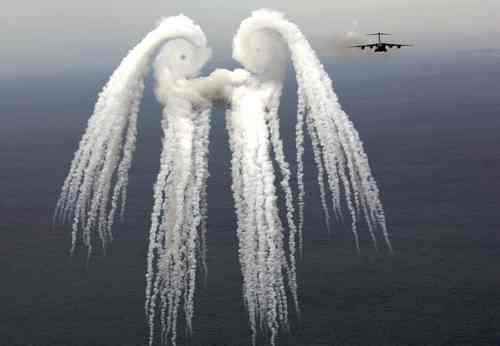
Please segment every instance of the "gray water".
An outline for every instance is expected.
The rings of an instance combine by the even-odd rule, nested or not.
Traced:
[[[491,54],[459,53],[443,57],[402,55],[340,60],[325,64],[343,104],[360,133],[382,193],[395,252],[393,256],[384,251],[376,253],[365,235],[360,256],[356,253],[350,229],[338,224],[330,237],[324,225],[310,148],[306,148],[306,226],[304,236],[304,258],[298,262],[299,292],[303,318],[291,317],[292,331],[279,337],[281,345],[500,345],[500,57]],[[160,110],[148,88],[141,110],[139,141],[131,174],[126,222],[114,225],[115,240],[106,256],[96,253],[87,269],[82,245],[71,263],[69,259],[69,226],[51,227],[51,217],[60,188],[100,88],[113,69],[77,71],[60,76],[0,81],[0,132],[0,345],[144,345],[147,330],[143,311],[145,261],[153,182],[158,169],[161,134],[159,126]],[[233,205],[230,189],[230,158],[222,108],[214,111],[210,150],[208,280],[197,290],[193,337],[187,340],[181,337],[180,345],[249,345],[250,333],[242,301]],[[290,76],[282,105],[282,131],[291,163],[295,157],[293,137],[295,103],[294,82]],[[258,342],[265,345],[265,336]]]

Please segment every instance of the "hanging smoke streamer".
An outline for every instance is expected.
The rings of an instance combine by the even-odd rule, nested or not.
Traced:
[[[63,222],[72,219],[72,239],[71,254],[74,251],[79,232],[82,231],[82,237],[90,255],[92,248],[92,231],[96,230],[105,248],[107,242],[112,239],[111,231],[116,210],[125,208],[128,177],[136,142],[136,126],[138,111],[144,88],[144,80],[154,55],[161,45],[169,40],[183,38],[200,47],[206,44],[205,38],[199,27],[195,26],[191,20],[183,16],[166,18],[136,46],[128,54],[114,72],[101,92],[73,160],[56,207],[55,218],[62,218]]]
[[[204,254],[205,249],[200,249],[203,230],[200,226],[206,214],[202,209],[201,198],[206,187],[206,180],[208,176],[207,163],[210,108],[195,112],[191,108],[191,103],[180,97],[175,99],[171,94],[170,102],[165,105],[163,127],[165,135],[158,178],[154,189],[155,199],[152,218],[148,259],[146,302],[150,331],[149,345],[153,343],[155,315],[160,311],[163,341],[170,337],[172,345],[176,343],[177,331],[177,318],[182,301],[185,316],[187,331],[191,333],[194,308],[193,300],[196,286],[197,254]]]
[[[165,19],[130,52],[113,74],[101,93],[73,161],[58,202],[55,217],[73,218],[71,254],[75,248],[78,233],[82,230],[82,237],[90,255],[92,248],[92,231],[96,229],[104,248],[111,237],[111,231],[116,211],[125,208],[128,177],[136,142],[136,127],[139,105],[144,90],[144,80],[155,55],[164,46],[155,63],[155,73],[158,82],[157,97],[165,105],[162,123],[164,134],[160,171],[155,187],[147,277],[146,308],[150,325],[150,345],[153,341],[156,301],[160,301],[162,332],[164,339],[169,337],[175,345],[178,312],[182,301],[187,330],[190,331],[193,314],[193,300],[196,281],[197,257],[204,259],[205,253],[203,242],[206,225],[206,182],[208,175],[207,163],[210,103],[185,79],[196,76],[210,54],[203,31],[187,17],[179,16]]]
[[[192,334],[192,321],[194,314],[194,298],[199,259],[206,277],[206,238],[208,155],[210,120],[210,112],[213,101],[226,100],[233,84],[238,85],[247,79],[247,74],[240,70],[232,72],[224,70],[216,70],[206,78],[184,79],[185,71],[178,75],[185,62],[203,53],[198,50],[192,51],[192,46],[183,41],[174,41],[165,46],[155,62],[155,76],[157,80],[156,96],[164,106],[162,125],[164,135],[159,174],[154,189],[154,201],[149,239],[150,239],[147,263],[145,307],[149,325],[149,345],[154,344],[156,319],[159,314],[162,343],[175,345],[177,341],[178,320],[181,310],[184,315],[187,335]],[[179,56],[182,61],[175,61]]]
[[[255,86],[242,88],[233,97],[233,111],[230,118],[230,130],[233,153],[233,187],[237,209],[240,255],[244,284],[244,295],[254,338],[258,326],[266,326],[271,335],[271,344],[275,344],[275,337],[279,324],[288,325],[283,273],[289,274],[291,295],[296,302],[296,287],[294,250],[290,246],[288,258],[284,252],[282,223],[276,218],[277,212],[272,163],[269,153],[269,131],[275,156],[286,182],[290,175],[276,136],[277,118],[274,112],[280,101],[271,101],[272,107],[267,104],[273,97],[265,94],[268,86],[279,95],[283,78],[285,54],[290,53],[298,83],[298,105],[296,130],[299,238],[299,246],[301,250],[304,206],[303,159],[304,125],[311,139],[315,161],[317,165],[321,202],[329,229],[329,203],[338,218],[342,215],[340,195],[343,188],[346,204],[352,219],[352,229],[357,249],[360,250],[357,223],[361,213],[364,217],[375,246],[377,246],[375,229],[379,229],[389,249],[391,248],[386,226],[385,218],[376,183],[372,176],[367,158],[357,132],[340,106],[331,81],[310,45],[296,25],[286,20],[282,14],[267,10],[258,10],[242,22],[233,42],[233,57],[256,76]],[[284,183],[290,238],[295,246],[296,231],[289,203],[292,195]],[[273,109],[266,115],[261,109]],[[326,187],[332,198],[328,202]],[[268,116],[268,129],[263,119]]]
[[[268,105],[267,101],[273,100],[274,84],[263,86],[257,79],[249,83],[234,90],[232,102],[232,110],[228,112],[227,121],[233,155],[232,165],[233,179],[233,188],[238,218],[238,231],[240,262],[243,275],[243,291],[245,303],[249,313],[250,323],[254,345],[257,332],[259,326],[265,326],[271,334],[271,343],[274,345],[279,328],[288,329],[287,285],[290,289],[297,304],[295,264],[286,254],[283,227],[280,220],[271,152],[271,147],[275,148],[278,162],[284,172],[283,184],[288,199],[292,195],[287,186],[287,164],[283,161],[281,144],[278,133],[270,134],[276,130],[274,123],[277,105]],[[293,225],[293,214],[289,208],[287,215],[290,224]]]
[[[243,294],[254,346],[260,330],[268,332],[270,344],[274,346],[281,330],[289,330],[289,313],[293,308],[300,317],[296,267],[296,252],[302,253],[302,234],[304,226],[304,132],[308,133],[311,139],[326,224],[330,228],[330,212],[340,219],[344,207],[350,214],[356,246],[359,251],[358,220],[364,218],[376,247],[378,230],[391,250],[379,192],[357,132],[339,104],[330,79],[301,31],[279,13],[261,9],[243,21],[234,39],[233,57],[245,67],[234,71],[216,70],[205,78],[198,77],[200,70],[211,55],[202,30],[185,16],[166,18],[126,56],[101,92],[73,160],[56,207],[55,218],[72,221],[72,254],[80,235],[91,256],[94,232],[98,234],[104,249],[112,237],[111,231],[116,214],[124,215],[128,178],[136,143],[138,113],[147,73],[154,60],[157,99],[163,106],[162,126],[163,134],[159,173],[155,184],[146,273],[145,311],[149,328],[148,345],[153,345],[159,338],[162,344],[177,345],[179,320],[183,315],[187,334],[191,334],[198,269],[207,274],[206,258],[208,153],[211,108],[215,101],[224,101],[232,106],[225,112],[231,152],[232,188],[236,212],[240,262],[243,280]],[[296,140],[298,216],[295,211],[290,171],[280,133],[278,110],[287,63],[291,59],[295,68],[298,85]]]
[[[160,169],[154,189],[154,200],[150,229],[146,279],[146,296],[145,309],[149,326],[149,344],[153,345],[157,315],[161,326],[161,339],[164,344],[170,343],[175,345],[177,340],[178,320],[181,308],[185,318],[186,330],[189,335],[192,330],[192,320],[194,313],[194,297],[198,267],[198,259],[202,259],[202,268],[206,268],[204,242],[206,210],[205,195],[208,172],[208,152],[211,102],[203,96],[196,79],[185,79],[195,75],[209,56],[209,48],[199,48],[185,40],[172,40],[164,46],[155,61],[156,97],[164,107],[162,123],[163,135],[163,147],[160,160]],[[199,55],[204,55],[201,61]]]

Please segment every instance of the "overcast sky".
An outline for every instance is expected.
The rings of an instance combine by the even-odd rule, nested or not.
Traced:
[[[3,4],[0,14],[0,30],[2,38],[0,76],[61,74],[73,70],[84,70],[99,67],[116,66],[126,52],[148,32],[161,17],[182,13],[190,17],[203,27],[217,60],[231,57],[231,41],[240,21],[249,15],[252,10],[265,7],[282,11],[301,28],[321,55],[331,55],[336,36],[354,29],[353,21],[358,23],[356,30],[362,33],[377,31],[391,32],[395,35],[392,39],[416,44],[413,49],[426,52],[467,49],[500,48],[500,0],[293,0],[254,1],[222,0],[142,0],[86,0],[82,1],[62,0],[12,0]]]

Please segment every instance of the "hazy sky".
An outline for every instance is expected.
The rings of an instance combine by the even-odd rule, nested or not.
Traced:
[[[81,70],[112,65],[116,66],[126,52],[148,32],[161,17],[182,13],[194,19],[205,31],[217,59],[230,58],[232,37],[242,19],[249,15],[252,10],[264,7],[275,9],[285,12],[289,18],[300,26],[320,54],[330,55],[335,44],[335,38],[345,32],[354,29],[354,21],[358,23],[356,30],[360,32],[386,31],[396,34],[392,39],[416,44],[414,50],[430,52],[449,50],[500,48],[500,0],[304,0],[298,1],[284,0],[262,1],[212,0],[160,0],[87,0],[83,1],[53,0],[14,0],[4,4],[0,13],[0,30],[2,39],[0,76],[61,74],[71,70]]]

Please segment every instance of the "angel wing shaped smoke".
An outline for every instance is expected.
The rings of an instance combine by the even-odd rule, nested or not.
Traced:
[[[351,218],[356,246],[359,250],[358,220],[364,218],[376,247],[378,231],[391,250],[384,213],[378,189],[357,131],[339,104],[330,79],[307,40],[298,28],[280,13],[259,9],[241,23],[233,42],[233,57],[245,67],[234,71],[216,70],[206,78],[196,77],[210,55],[204,33],[193,21],[182,15],[165,19],[127,54],[101,92],[73,160],[56,207],[55,218],[72,221],[72,254],[80,235],[90,257],[94,242],[92,235],[97,232],[104,249],[112,237],[111,229],[117,213],[124,214],[128,179],[136,142],[138,113],[146,75],[153,62],[157,97],[163,107],[163,138],[159,172],[155,185],[147,261],[145,309],[149,326],[149,346],[155,342],[155,326],[160,323],[162,343],[177,344],[178,316],[184,316],[187,332],[191,332],[198,267],[205,268],[205,244],[207,205],[208,150],[211,106],[214,101],[224,100],[230,104],[226,117],[232,155],[232,186],[237,218],[237,233],[239,241],[239,257],[243,279],[243,294],[254,345],[260,328],[269,333],[270,343],[275,345],[279,330],[289,330],[289,303],[300,315],[296,273],[296,248],[302,249],[302,230],[304,226],[304,132],[309,134],[318,171],[318,180],[326,221],[329,225],[330,209],[339,218],[346,206]],[[279,128],[278,108],[288,59],[293,62],[298,84],[298,105],[296,130],[298,211],[296,215],[291,184],[291,169],[286,159]],[[278,187],[283,191],[286,220],[282,223]],[[281,180],[276,184],[278,172]]]
[[[119,210],[124,211],[128,181],[128,172],[130,168],[135,147],[137,127],[136,126],[138,111],[144,88],[144,80],[155,53],[165,42],[175,39],[184,39],[201,48],[206,46],[206,40],[202,30],[188,18],[183,16],[166,18],[136,46],[128,54],[114,72],[101,92],[73,160],[58,201],[55,216],[65,220],[72,218],[73,232],[71,252],[74,252],[78,231],[82,231],[82,238],[90,253],[92,249],[91,233],[93,229],[97,230],[104,246],[112,237],[111,231],[115,213]],[[196,68],[201,68],[203,63]],[[197,72],[195,67],[193,74]]]
[[[105,249],[107,241],[112,239],[111,231],[116,211],[124,212],[129,171],[135,147],[139,106],[144,88],[144,80],[156,54],[163,47],[155,62],[155,74],[157,81],[157,97],[164,106],[164,116],[162,122],[164,134],[159,174],[155,186],[146,280],[146,310],[150,327],[150,343],[153,342],[157,300],[161,311],[163,338],[170,337],[175,344],[177,315],[182,299],[187,327],[191,326],[198,250],[204,258],[203,241],[205,231],[206,203],[205,183],[208,176],[207,163],[210,103],[199,91],[205,84],[190,85],[191,78],[195,77],[210,55],[202,29],[184,15],[165,19],[134,48],[127,55],[115,71],[99,96],[92,115],[74,158],[57,204],[55,217],[72,218],[72,254],[80,232],[90,255],[93,243],[92,232],[96,230]]]
[[[301,247],[305,191],[303,182],[304,124],[311,139],[315,161],[319,172],[318,178],[321,194],[321,200],[328,226],[330,203],[336,216],[341,216],[341,193],[343,189],[346,204],[352,220],[352,229],[358,251],[359,244],[357,221],[361,213],[364,217],[375,246],[377,242],[375,230],[379,229],[387,245],[391,249],[384,213],[378,189],[357,131],[341,107],[333,90],[331,81],[310,45],[296,25],[286,20],[282,14],[267,10],[258,10],[242,22],[233,42],[233,57],[253,74],[253,82],[237,89],[233,94],[233,109],[228,118],[229,129],[233,154],[233,187],[237,210],[241,265],[243,276],[243,290],[254,340],[258,326],[265,326],[270,333],[270,342],[274,345],[279,326],[288,327],[287,312],[286,281],[298,312],[295,260],[295,237]],[[281,93],[285,62],[287,55],[291,56],[298,83],[298,106],[296,131],[299,220],[298,235],[293,220],[292,198],[289,183],[290,171],[284,157],[279,131],[277,111]],[[283,243],[284,233],[279,217],[270,147],[280,168],[283,179],[281,183],[285,193],[288,222],[288,255]],[[332,196],[331,201],[327,200],[326,187]]]

